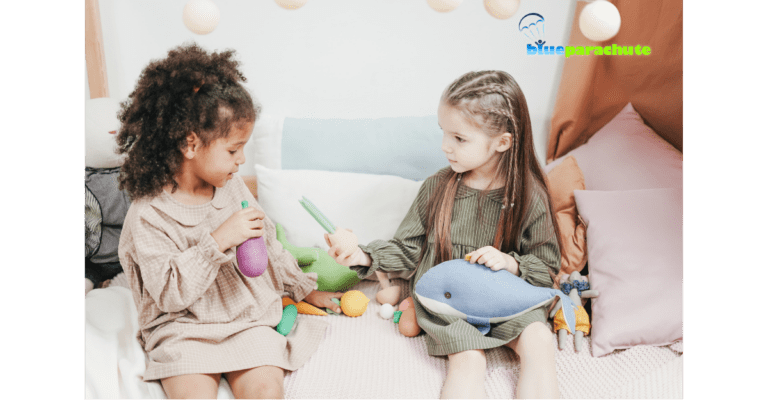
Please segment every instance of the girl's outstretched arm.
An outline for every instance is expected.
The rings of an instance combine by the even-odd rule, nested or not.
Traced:
[[[358,239],[351,229],[337,228],[334,234],[325,233],[324,238],[329,247],[328,254],[336,260],[340,265],[348,266],[370,266],[372,262],[371,257],[363,251],[358,245]]]
[[[304,299],[304,301],[310,304],[322,309],[327,308],[331,309],[337,313],[343,313],[339,305],[332,301],[333,298],[339,299],[343,296],[343,292],[325,292],[316,290],[312,290]]]
[[[359,245],[360,249],[371,258],[370,266],[357,265],[350,267],[357,271],[360,278],[366,278],[378,270],[387,272],[398,271],[413,271],[418,267],[425,238],[424,216],[429,195],[438,181],[434,175],[423,182],[416,197],[403,220],[391,240],[375,240],[366,245]]]

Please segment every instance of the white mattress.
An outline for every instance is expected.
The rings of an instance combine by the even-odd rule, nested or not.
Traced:
[[[354,288],[363,291],[371,300],[367,310],[361,317],[332,316],[302,316],[302,318],[326,320],[330,325],[318,350],[306,364],[296,371],[287,373],[284,383],[286,399],[438,399],[445,376],[447,359],[427,355],[424,335],[409,339],[401,335],[393,321],[379,318],[379,306],[374,297],[380,286],[377,282],[363,281]],[[135,337],[137,330],[137,315],[127,283],[121,273],[108,288],[92,290],[86,297],[86,399],[134,399],[139,398],[166,399],[159,382],[144,383],[141,378],[145,365],[145,356]],[[590,356],[590,339],[587,335],[583,351],[575,353],[571,342],[564,350],[555,352],[560,390],[563,398],[580,399],[618,398],[637,399],[682,399],[683,370],[682,342],[666,347],[639,346],[598,358]],[[490,398],[513,399],[520,364],[514,353],[504,347],[487,351],[486,392]],[[222,378],[218,398],[234,399],[226,381]],[[553,333],[553,346],[556,347],[556,338]]]

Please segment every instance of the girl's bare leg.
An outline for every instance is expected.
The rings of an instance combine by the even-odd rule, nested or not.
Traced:
[[[282,368],[273,366],[263,366],[259,367],[235,371],[224,374],[231,388],[236,399],[284,399],[284,394],[283,386],[284,380],[284,371]]]
[[[187,374],[161,379],[161,384],[166,394],[169,399],[216,399],[221,375],[219,374]]]
[[[543,322],[534,322],[524,329],[522,333],[517,338],[505,345],[514,350],[520,357],[521,367],[516,392],[516,399],[530,399],[534,398],[559,399],[560,395],[555,364],[555,352],[552,342],[552,333]]]
[[[448,371],[446,379],[441,392],[441,399],[462,399],[487,398],[484,385],[486,370],[486,356],[484,350],[469,350],[448,355]]]

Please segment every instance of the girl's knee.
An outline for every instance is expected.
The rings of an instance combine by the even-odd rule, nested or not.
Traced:
[[[277,367],[272,367],[265,366],[256,368],[229,373],[226,376],[234,395],[238,399],[282,399],[284,396],[283,384],[284,376],[284,371]]]
[[[220,376],[211,374],[200,374],[198,375],[184,375],[162,379],[161,384],[168,399],[215,399],[217,396]]]
[[[476,350],[468,350],[448,355],[449,364],[453,365],[457,364],[468,367],[480,366],[485,368],[486,362],[486,355],[484,350],[480,349]]]
[[[170,390],[164,387],[164,390],[168,399],[217,399],[218,390],[211,388],[190,387],[188,388]]]
[[[521,356],[527,352],[533,352],[539,354],[543,352],[554,351],[552,343],[552,337],[553,335],[549,328],[543,322],[534,322],[526,327],[516,341],[510,342],[510,346],[514,349],[517,354]]]
[[[282,379],[280,380],[265,381],[250,394],[255,396],[260,399],[283,399],[284,397],[283,383]]]
[[[284,399],[283,383],[282,379],[278,380],[274,378],[263,378],[259,379],[249,379],[249,381],[240,383],[233,387],[233,394],[239,399]]]

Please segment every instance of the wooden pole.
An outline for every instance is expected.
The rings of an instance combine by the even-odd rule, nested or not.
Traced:
[[[85,51],[90,98],[109,97],[109,93],[103,42],[98,0],[85,0]]]

